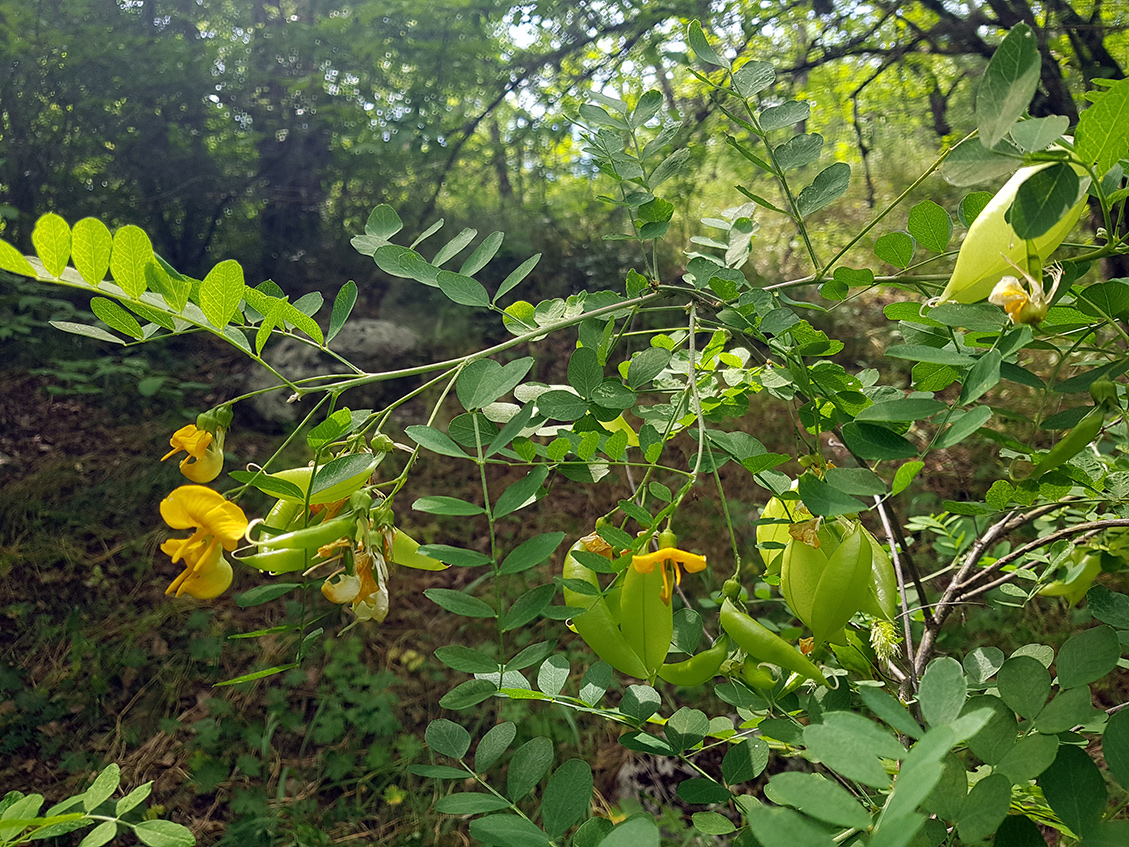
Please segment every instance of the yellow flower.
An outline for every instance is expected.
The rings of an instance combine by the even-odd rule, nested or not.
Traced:
[[[321,588],[323,595],[332,602],[339,605],[353,602],[360,592],[361,582],[358,576],[344,573],[340,573],[327,578]]]
[[[355,563],[357,575],[360,580],[360,587],[352,603],[352,610],[359,620],[373,620],[379,623],[384,621],[389,611],[389,598],[387,590],[387,565],[383,556],[361,549],[355,555]]]
[[[233,551],[247,530],[248,520],[239,506],[226,500],[220,494],[204,486],[188,485],[176,488],[160,505],[160,512],[166,523],[174,529],[194,529],[192,535],[184,539],[170,538],[160,548],[171,557],[174,563],[184,559],[186,570],[170,587],[168,592],[185,593],[204,599],[216,596],[228,587],[231,581],[231,567],[222,557],[221,548]]]
[[[1032,325],[1037,324],[1045,318],[1057,290],[1063,274],[1062,266],[1053,265],[1046,268],[1054,283],[1049,293],[1045,292],[1042,284],[1024,271],[1020,270],[1027,283],[1027,288],[1015,276],[1005,276],[993,289],[988,299],[991,304],[999,306],[1005,309],[1013,325],[1024,324]]]
[[[170,445],[174,448],[161,458],[164,461],[182,451],[186,451],[188,455],[182,460],[179,467],[183,475],[195,482],[203,483],[213,481],[222,470],[223,460],[223,429],[218,427],[216,436],[206,430],[200,429],[194,424],[189,424],[176,431],[170,439]]]
[[[210,546],[202,541],[185,548],[179,539],[170,539],[162,544],[161,550],[173,557],[174,564],[179,558],[185,560],[185,571],[170,584],[165,593],[177,595],[187,594],[198,599],[211,599],[220,595],[230,586],[233,576],[232,568],[223,556],[221,548],[215,545]],[[203,556],[208,550],[207,557]]]
[[[652,553],[633,556],[632,565],[639,574],[650,574],[658,563],[662,570],[663,587],[660,595],[664,603],[670,604],[672,592],[670,581],[670,571],[673,571],[675,585],[680,585],[682,575],[679,565],[685,568],[688,573],[696,573],[704,570],[707,564],[706,557],[684,551],[670,546]]]

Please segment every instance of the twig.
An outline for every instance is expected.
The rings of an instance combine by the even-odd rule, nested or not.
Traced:
[[[898,589],[902,606],[903,644],[908,674],[902,681],[902,699],[907,699],[917,693],[918,680],[914,665],[914,655],[912,633],[908,599],[906,592],[905,579],[900,555],[889,516],[881,497],[874,496],[875,504],[890,546],[891,558],[897,579]],[[919,600],[923,602],[925,598],[919,595]]]

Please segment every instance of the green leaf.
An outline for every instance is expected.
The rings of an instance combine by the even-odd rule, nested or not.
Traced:
[[[1023,786],[1043,772],[1055,759],[1059,742],[1056,736],[1037,733],[1029,733],[1018,740],[994,766],[993,770],[1007,777],[1013,784]],[[1050,707],[1052,702],[1040,715],[1040,720]]]
[[[242,608],[248,608],[274,600],[297,588],[301,587],[302,583],[270,583],[257,586],[236,596],[234,601]]]
[[[507,488],[498,498],[494,506],[493,514],[496,519],[513,513],[533,503],[542,492],[542,487],[548,475],[549,470],[547,466],[541,465],[531,470],[527,476]]]
[[[993,197],[992,192],[981,191],[970,193],[961,199],[958,209],[958,219],[966,228],[970,226]]]
[[[975,685],[985,682],[993,676],[1004,663],[1005,657],[1001,649],[991,646],[977,647],[966,656],[962,664],[967,676]]]
[[[419,498],[411,505],[414,510],[430,514],[454,516],[464,516],[485,514],[484,508],[475,504],[456,498],[438,495]]]
[[[1053,143],[1059,140],[1069,127],[1069,118],[1059,115],[1054,115],[1042,118],[1031,118],[1018,122],[1011,128],[1010,133],[1012,139],[1024,152],[1037,152],[1045,149]]]
[[[1108,626],[1098,626],[1086,630],[1071,637],[1063,645],[1057,658],[1058,683],[1061,688],[1066,689],[1091,683],[1113,671],[1121,657],[1122,650],[1116,631]]]
[[[652,819],[646,816],[638,816],[629,819],[619,824],[598,843],[598,847],[660,847],[660,835],[659,830]]]
[[[421,255],[414,250],[397,245],[388,244],[377,249],[373,256],[375,262],[382,271],[396,277],[410,278],[429,286],[437,287],[438,268],[425,260]]]
[[[1129,629],[1129,596],[1114,592],[1102,585],[1094,585],[1087,593],[1087,604],[1090,611],[1097,620],[1123,630]]]
[[[594,707],[603,697],[612,681],[612,669],[606,662],[598,661],[589,667],[581,679],[579,695],[581,701]]]
[[[534,363],[533,357],[525,357],[511,362],[503,366],[489,359],[479,359],[468,364],[459,375],[456,385],[457,395],[464,408],[470,411],[483,408],[513,390],[526,376]]]
[[[276,478],[262,472],[248,471],[232,471],[228,474],[238,482],[251,485],[255,488],[273,497],[304,500],[305,492],[295,484],[282,479]]]
[[[635,684],[628,686],[621,700],[619,708],[620,712],[641,723],[656,713],[661,707],[661,698],[655,689],[648,685]]]
[[[1028,817],[1021,815],[1010,815],[1005,818],[996,831],[992,847],[1046,847],[1046,842],[1038,826]]]
[[[489,564],[491,561],[490,557],[478,551],[460,548],[444,544],[426,544],[420,546],[417,552],[451,565],[459,567],[477,567]]]
[[[435,656],[444,664],[452,669],[468,673],[497,673],[499,668],[498,661],[477,650],[460,645],[449,645],[440,647],[435,650]]]
[[[1052,229],[1079,200],[1079,177],[1068,163],[1056,163],[1036,172],[1021,184],[1009,212],[1008,220],[1018,237],[1022,239],[1035,239]]]
[[[57,278],[61,276],[70,259],[72,236],[70,228],[63,218],[53,213],[47,213],[38,219],[32,233],[32,242],[41,261],[48,273]]]
[[[507,632],[523,626],[541,614],[547,606],[551,603],[556,591],[556,585],[549,583],[532,588],[517,598],[512,605],[504,614],[499,625],[499,632]]]
[[[1038,85],[1041,63],[1036,36],[1028,25],[1021,23],[1014,26],[998,47],[987,67],[976,96],[976,115],[981,145],[990,149],[1006,135],[1028,106]]]
[[[187,827],[170,821],[157,820],[139,822],[133,826],[134,833],[141,842],[149,847],[193,847],[197,843],[195,838]]]
[[[558,389],[553,389],[539,395],[536,400],[537,410],[549,420],[574,421],[586,414],[589,409],[589,402],[572,392]]]
[[[1043,708],[1036,721],[1035,726],[1038,732],[1050,735],[1070,731],[1073,727],[1087,723],[1094,713],[1089,685],[1082,685],[1062,691]]]
[[[472,679],[460,684],[439,699],[439,705],[443,708],[458,711],[473,707],[497,693],[498,687],[495,681],[484,679]]]
[[[673,152],[668,156],[654,169],[649,178],[650,187],[653,191],[664,182],[681,172],[689,162],[691,151],[687,148],[681,148]]]
[[[363,473],[365,469],[375,467],[376,462],[372,453],[354,453],[333,459],[318,469],[311,486],[311,496],[330,489],[339,484],[355,477]]]
[[[494,303],[523,281],[530,274],[540,261],[542,254],[538,253],[523,262],[502,281],[494,298]]]
[[[1084,162],[1096,164],[1096,171],[1099,176],[1106,174],[1119,159],[1124,157],[1129,137],[1129,79],[1113,81],[1105,90],[1095,96],[1093,104],[1082,112],[1075,134],[1076,152]]]
[[[807,217],[837,200],[848,190],[850,182],[850,166],[844,162],[836,162],[826,168],[818,174],[810,185],[801,190],[796,200],[797,208],[801,218]]]
[[[687,707],[682,707],[671,716],[665,727],[666,738],[676,752],[682,752],[691,748],[701,742],[709,731],[709,721],[706,715],[699,710]]]
[[[891,493],[895,496],[903,492],[912,482],[924,467],[924,462],[916,460],[903,463],[896,471],[894,479],[891,484]]]
[[[403,223],[395,210],[387,204],[380,204],[373,209],[368,218],[365,225],[365,234],[384,240],[390,239],[403,228]]]
[[[518,801],[525,797],[540,781],[553,763],[553,743],[547,737],[535,737],[517,749],[510,762],[507,778],[507,796],[513,801]]]
[[[51,326],[61,331],[98,340],[124,345],[125,341],[100,328],[67,321],[49,321]]]
[[[1051,687],[1050,675],[1041,662],[1031,656],[1019,655],[1008,659],[997,673],[997,686],[1001,697],[1006,704],[1021,716],[1029,719],[1036,717],[1043,707]]]
[[[482,773],[488,770],[497,763],[513,741],[516,736],[516,725],[508,720],[491,727],[479,742],[475,753],[474,768],[477,773]]]
[[[538,687],[542,692],[551,696],[555,696],[559,694],[568,678],[571,668],[567,658],[560,655],[554,655],[548,657],[539,668],[537,680]]]
[[[94,297],[90,302],[91,311],[101,320],[111,328],[135,339],[142,339],[144,334],[140,325],[136,319],[115,302],[106,298]]]
[[[1097,316],[1107,316],[1124,320],[1129,317],[1129,284],[1124,280],[1110,280],[1089,285],[1081,291],[1077,303],[1078,307],[1085,313]]]
[[[471,737],[468,731],[460,725],[443,718],[430,722],[425,731],[425,741],[436,753],[456,759],[461,759],[469,749]]]
[[[245,285],[242,267],[233,260],[225,260],[215,266],[200,284],[199,305],[207,320],[216,328],[222,328],[228,324],[236,313],[244,292]],[[115,243],[115,257],[117,248]]]
[[[829,712],[824,715],[823,723],[806,726],[803,730],[803,738],[811,753],[831,769],[847,777],[877,788],[887,788],[890,784],[891,778],[877,757],[901,758],[906,752],[892,735],[860,715],[847,712]]]
[[[429,588],[424,591],[425,596],[446,610],[461,616],[479,618],[492,618],[497,616],[492,607],[480,599],[453,589]]]
[[[950,417],[950,426],[937,440],[934,446],[938,449],[946,449],[961,442],[985,425],[992,416],[992,409],[988,406],[978,406],[968,410],[955,413]]]
[[[119,786],[121,773],[118,764],[112,763],[103,769],[83,795],[83,807],[87,812],[91,812],[112,796]]]
[[[594,782],[591,768],[588,763],[580,759],[574,758],[565,762],[550,776],[545,789],[541,806],[542,823],[550,838],[556,839],[563,835],[566,830],[586,815],[591,800]]]
[[[750,98],[774,83],[776,76],[774,68],[769,62],[757,61],[753,60],[745,63],[740,68],[733,72],[732,81],[733,86],[743,98]]]
[[[549,559],[564,540],[564,532],[553,532],[536,535],[528,539],[509,553],[504,559],[500,568],[500,574],[512,574],[519,573],[541,564]]]
[[[707,39],[699,21],[695,20],[690,23],[687,29],[687,38],[688,44],[700,62],[724,68],[730,68],[730,63],[718,55]]]
[[[901,734],[911,738],[918,739],[922,737],[924,732],[903,705],[890,695],[880,690],[868,686],[859,688],[860,697],[868,708],[880,719]]]
[[[723,786],[711,779],[705,778],[691,778],[682,781],[677,787],[677,796],[686,803],[704,805],[728,802],[731,798],[730,792]]]
[[[814,515],[825,517],[833,517],[838,515],[855,513],[866,510],[867,504],[843,492],[832,485],[809,474],[804,474],[798,479],[799,494],[805,505]]]
[[[939,657],[930,662],[921,679],[918,696],[923,716],[928,724],[934,727],[949,723],[960,716],[967,694],[967,683],[961,663],[950,657]]]
[[[874,245],[874,252],[882,260],[896,267],[903,269],[907,268],[912,261],[915,250],[915,240],[906,232],[894,231],[883,235],[877,239]]]
[[[468,792],[452,794],[444,797],[437,801],[432,807],[435,811],[446,814],[459,815],[481,814],[510,807],[510,803],[503,798],[482,792]]]
[[[825,140],[820,134],[798,134],[786,142],[774,148],[773,155],[781,171],[787,171],[799,168],[816,161],[819,157]]]
[[[694,829],[706,835],[724,835],[736,831],[736,827],[729,819],[717,812],[708,811],[692,813],[692,824]]]
[[[911,210],[908,218],[907,229],[917,243],[934,252],[944,252],[952,236],[952,221],[948,214],[940,205],[930,200],[924,200],[915,205]]]
[[[154,256],[145,266],[145,278],[147,287],[161,296],[171,311],[178,314],[182,313],[187,305],[192,288],[192,282],[171,268],[158,257]]]
[[[856,415],[855,421],[905,422],[925,419],[948,409],[947,405],[937,400],[926,398],[912,398],[908,397],[879,402],[862,410]]]
[[[432,264],[436,267],[440,267],[460,252],[473,241],[477,234],[477,230],[469,228],[464,228],[460,233],[453,238],[439,250],[432,260]]]
[[[997,385],[1001,379],[1000,370],[1002,362],[1002,355],[998,349],[993,348],[984,353],[969,370],[964,380],[960,397],[958,401],[960,405],[971,404]]]
[[[593,393],[603,380],[603,370],[599,363],[596,351],[588,347],[583,347],[576,350],[570,358],[568,365],[568,377],[569,383],[583,399],[590,400]]]
[[[1110,771],[1123,788],[1129,785],[1129,712],[1123,709],[1115,713],[1109,720],[1105,728],[1102,739],[1102,754]]]
[[[325,340],[327,344],[338,334],[346,322],[356,302],[358,294],[357,284],[350,279],[341,288],[335,298],[331,313],[329,326]]]
[[[102,822],[89,832],[86,835],[79,844],[78,847],[101,847],[109,842],[116,836],[118,829],[118,822],[115,820],[107,820]]]
[[[994,151],[985,149],[978,138],[970,138],[961,142],[952,149],[942,168],[942,176],[952,185],[962,187],[983,183],[1010,174],[1016,170],[1017,162],[1015,157],[1020,155],[1021,151],[1006,139],[997,144]]]
[[[423,425],[413,425],[406,428],[405,433],[421,447],[436,454],[466,459],[468,455],[447,435],[434,428]]]
[[[0,240],[0,270],[4,270],[14,274],[32,278],[36,278],[37,274],[35,269],[27,260],[20,251],[7,242]]]
[[[1086,834],[1099,823],[1106,806],[1108,793],[1102,774],[1095,763],[1083,749],[1065,744],[1059,746],[1055,761],[1037,777],[1037,782],[1050,806],[1065,824],[1085,841]]]
[[[136,787],[125,796],[117,801],[115,805],[115,813],[119,818],[135,808],[146,800],[152,792],[153,782],[151,781]]]
[[[1011,790],[1011,781],[1001,774],[993,774],[977,782],[970,790],[961,809],[960,816],[957,821],[957,829],[962,841],[969,844],[981,841],[994,833],[1007,815],[1010,806]]]
[[[439,271],[436,282],[441,291],[451,300],[461,305],[476,307],[488,307],[491,301],[488,293],[481,283],[471,277],[446,271]]]
[[[919,450],[908,440],[886,428],[875,424],[852,422],[843,426],[842,430],[844,441],[849,449],[861,459],[868,461],[916,457]]]
[[[766,108],[760,113],[759,118],[761,129],[766,132],[787,128],[808,119],[811,112],[810,104],[806,101],[789,100],[779,105]],[[768,171],[773,172],[769,166]]]
[[[865,809],[844,788],[820,775],[793,771],[777,774],[771,778],[765,788],[765,796],[774,803],[792,807],[817,819],[836,826],[866,830],[870,825],[870,818]]]
[[[748,806],[746,811],[750,829],[763,847],[837,847],[828,831],[808,818],[790,809],[764,805]]]
[[[110,269],[115,282],[130,296],[136,299],[146,290],[146,266],[153,258],[153,249],[149,237],[138,226],[128,225],[118,229],[113,238],[110,260]]]
[[[494,814],[470,821],[469,829],[471,837],[490,847],[541,847],[550,843],[548,836],[538,827],[526,818],[511,814]]]

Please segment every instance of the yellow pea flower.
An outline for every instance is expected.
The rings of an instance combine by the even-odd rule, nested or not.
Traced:
[[[173,449],[162,457],[162,462],[184,450],[188,454],[180,463],[180,470],[185,477],[197,483],[211,482],[221,473],[223,462],[224,429],[217,428],[215,437],[211,432],[199,428],[194,424],[188,424],[175,432],[170,439],[170,445]]]
[[[358,620],[373,620],[379,623],[384,621],[389,611],[389,597],[387,589],[387,563],[382,555],[374,554],[367,550],[359,550],[355,556],[356,571],[360,581],[359,591],[352,602],[352,609]]]
[[[198,586],[202,591],[213,590],[220,581],[219,576],[227,567],[227,583],[212,596],[222,592],[230,583],[230,566],[223,560],[220,548],[233,552],[248,528],[248,520],[238,505],[228,501],[215,491],[200,485],[185,485],[177,488],[160,503],[160,512],[166,523],[174,529],[194,529],[192,535],[184,539],[170,539],[163,544],[161,549],[171,556],[174,563],[183,559],[186,563],[186,574],[171,588],[177,591],[196,574],[198,581],[184,589],[184,593],[193,593],[193,586]]]
[[[698,573],[707,567],[706,557],[688,552],[672,547],[666,547],[652,553],[633,556],[632,567],[640,574],[652,573],[657,563],[661,568],[663,586],[660,595],[664,603],[669,605],[672,593],[670,576],[673,570],[674,585],[680,585],[682,575],[680,566],[690,573]]]
[[[221,548],[215,545],[209,546],[202,541],[186,547],[177,539],[169,539],[161,545],[162,551],[173,557],[174,564],[179,558],[185,561],[185,570],[170,585],[166,591],[166,595],[173,594],[178,597],[186,593],[198,599],[211,599],[220,595],[230,586],[233,576],[232,568],[223,556]]]
[[[1049,293],[1045,292],[1042,284],[1024,271],[1020,270],[1027,283],[1026,287],[1015,276],[1005,276],[993,289],[988,299],[991,304],[999,306],[1005,309],[1013,325],[1023,324],[1034,325],[1039,323],[1045,318],[1057,290],[1063,274],[1062,266],[1052,265],[1047,269],[1053,280],[1052,288]]]

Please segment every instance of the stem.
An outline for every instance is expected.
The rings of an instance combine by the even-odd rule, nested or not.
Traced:
[[[902,608],[903,646],[908,674],[902,685],[902,699],[907,700],[916,695],[918,687],[918,680],[914,665],[914,655],[911,622],[905,578],[897,543],[887,509],[880,496],[875,495],[874,499],[877,511],[890,546],[891,560],[895,571]],[[919,596],[919,602],[924,602],[924,596]]]

